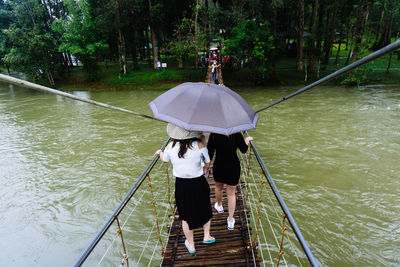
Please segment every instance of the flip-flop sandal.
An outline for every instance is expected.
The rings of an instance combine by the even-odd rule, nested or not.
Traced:
[[[196,250],[192,251],[191,251],[186,243],[187,239],[186,239],[184,243],[185,246],[190,254],[192,254],[196,253]]]
[[[205,244],[210,244],[215,243],[216,240],[215,237],[211,237],[214,239],[207,241],[201,241]]]

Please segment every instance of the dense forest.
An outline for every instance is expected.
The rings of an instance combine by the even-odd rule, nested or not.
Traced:
[[[72,69],[79,63],[87,75],[88,80],[96,80],[101,62],[107,61],[118,62],[120,77],[141,68],[139,62],[145,62],[155,68],[158,60],[166,57],[174,59],[178,67],[183,67],[185,62],[193,69],[197,69],[201,65],[200,58],[208,49],[211,42],[221,41],[223,55],[229,56],[229,63],[226,67],[228,72],[245,66],[251,70],[252,78],[257,84],[276,79],[276,62],[282,57],[293,57],[293,67],[298,71],[306,70],[311,74],[322,68],[332,59],[338,64],[341,51],[348,51],[345,61],[346,65],[388,44],[400,34],[400,0],[200,0],[185,1],[167,0],[0,0],[0,63],[3,71],[11,70],[23,72],[34,80],[46,80],[52,87],[60,80],[67,78]]]

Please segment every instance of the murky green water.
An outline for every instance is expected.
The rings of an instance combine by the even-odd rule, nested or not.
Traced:
[[[400,266],[400,260],[400,87],[376,87],[358,88],[320,87],[263,112],[256,131],[251,132],[259,151],[314,255],[323,266]],[[92,239],[151,159],[153,153],[167,137],[163,123],[144,119],[52,95],[0,84],[0,266],[71,266]],[[78,95],[143,113],[151,114],[146,104],[162,92],[130,92],[100,93],[74,92]],[[237,90],[255,110],[297,89],[286,88],[242,89]],[[141,224],[151,220],[152,213],[150,209],[134,216]],[[147,235],[135,233],[140,242],[145,243]]]

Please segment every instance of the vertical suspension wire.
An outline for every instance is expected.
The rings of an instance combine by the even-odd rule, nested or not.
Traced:
[[[100,265],[109,251],[113,245],[115,241],[118,236],[118,233],[116,233],[113,239],[110,244],[107,248],[105,252],[102,256],[98,263],[97,263],[96,267],[100,266]],[[139,205],[141,202],[146,192],[147,191],[144,191],[140,198],[138,202],[131,211],[129,215],[127,217],[124,223],[121,228],[123,229],[121,230],[125,229],[125,226],[128,220]]]
[[[282,232],[280,246],[279,254],[277,264],[276,266],[278,267],[279,265],[280,260],[282,255],[284,254],[283,249],[283,242],[284,234],[287,229],[285,226],[286,214],[284,214],[282,224]]]
[[[165,210],[161,224],[159,235],[159,238],[163,239],[165,239],[161,237],[164,235],[166,234],[166,242],[164,247],[162,242],[157,242],[154,247],[151,256],[149,260],[148,266],[151,266],[155,255],[155,253],[159,245],[160,244],[161,244],[163,252],[161,256],[163,260],[165,255],[168,242],[167,242],[169,234],[172,228],[170,227],[169,232],[165,231],[165,234],[164,233],[165,226],[164,228],[164,226],[166,221],[168,217],[169,209],[163,209]],[[172,214],[171,219],[173,223],[174,219],[174,216],[176,209],[172,207],[171,201],[172,197],[173,194],[171,194],[170,189],[169,175],[168,174],[169,166],[170,165],[166,164],[167,171],[165,172],[167,176],[168,183],[167,194],[163,194],[166,195],[166,199],[163,200],[163,203],[167,203],[167,201],[172,209]],[[162,213],[161,211],[159,215],[163,214]],[[162,261],[162,259],[160,263],[161,265]]]
[[[138,260],[137,260],[136,264],[139,265],[140,262],[145,251],[147,247],[151,237],[156,226],[156,225],[157,224],[153,223],[152,227],[147,237],[147,239],[143,247],[140,255]]]
[[[242,187],[240,186],[239,188],[242,195],[242,204],[244,208],[246,223],[248,225],[250,225],[250,223],[248,219],[247,212],[244,200]],[[254,252],[255,251],[251,249],[252,256],[253,260],[254,266],[256,266],[256,260]],[[251,243],[251,239],[252,239],[249,227],[247,227],[247,231],[249,236],[249,240]]]
[[[267,219],[270,226],[271,231],[274,237],[274,239],[276,243],[277,248],[279,249],[279,243],[278,238],[275,233],[274,228],[269,218],[269,217],[268,213],[264,207],[263,206],[263,211],[266,216]],[[255,185],[256,193],[258,190],[258,186],[255,180],[255,176],[251,171],[251,177]],[[267,240],[263,229],[264,229],[263,225],[261,229],[263,234],[264,240]],[[284,261],[286,266],[288,266],[284,255],[283,254],[283,259]],[[253,196],[253,191],[251,191],[251,192]],[[274,265],[273,262],[272,264]],[[279,219],[279,216],[278,217]]]
[[[164,250],[164,246],[161,239],[160,232],[158,217],[156,209],[156,206],[154,197],[152,188],[151,179],[149,174],[147,174],[148,184],[149,186],[152,199],[152,203],[155,217],[155,221],[157,226],[158,235],[158,239],[161,245],[162,249],[162,255],[164,256],[165,251]]]
[[[265,214],[270,226],[271,231],[274,236],[275,241],[278,249],[279,249],[279,242],[274,230],[273,231],[274,228],[271,223],[267,212],[263,206],[262,208]],[[261,229],[264,239],[266,242],[267,246],[267,250],[269,254],[271,261],[272,265],[274,265],[272,258],[272,256],[270,253],[268,246],[269,246],[268,243],[266,236],[265,237],[264,227],[261,219]],[[258,192],[258,184],[255,180],[255,176],[252,170],[252,168],[248,168],[249,172],[248,176],[252,178],[253,179],[251,179],[254,184],[256,192]],[[254,197],[254,193],[253,192],[252,187],[250,187],[250,192],[253,197]],[[287,267],[287,263],[284,255],[283,254],[283,259],[285,263],[285,264]],[[255,222],[255,216],[252,212],[253,219]],[[253,203],[249,200],[250,203],[252,204]],[[262,249],[260,245],[261,250],[262,252]],[[253,208],[252,211],[253,213]]]
[[[117,223],[118,229],[117,231],[121,238],[121,240],[123,248],[123,261],[121,262],[122,266],[124,261],[125,261],[127,265],[127,267],[129,267],[129,262],[128,258],[127,251],[123,237],[123,235],[121,227],[119,221],[118,216],[115,216],[116,221]]]
[[[249,150],[248,160],[247,169],[247,182],[246,195],[247,201],[248,199],[248,193],[250,184],[249,183],[249,176],[251,165],[251,155],[252,149],[250,145]]]
[[[302,267],[302,264],[299,257],[293,244],[287,231],[286,230],[286,235],[291,246],[297,260],[300,266]],[[268,197],[272,207],[275,212],[277,218],[281,216],[278,213],[278,209],[277,211],[276,205],[274,205],[271,197],[270,194],[267,194]],[[271,223],[270,224],[271,226]]]
[[[148,267],[150,267],[154,257],[155,251],[157,250],[159,243],[156,243],[153,249],[153,251],[148,264]],[[169,211],[167,210],[169,209],[165,209],[165,211],[162,222],[162,225],[164,225]],[[167,241],[164,249],[161,249],[165,252],[166,251],[167,243]],[[165,254],[164,252],[162,255],[162,259],[164,258]]]
[[[263,225],[261,228],[265,242],[267,246],[267,251],[269,255],[271,262],[272,265],[274,265],[274,260],[273,262],[272,256],[270,251],[268,242],[265,236],[264,229]],[[263,253],[262,242],[261,244],[260,239],[258,235],[257,237],[260,248],[261,256],[265,267],[265,261]],[[253,208],[251,207],[256,204],[253,204],[253,201],[249,200],[247,201],[250,203],[251,210],[251,214],[254,222],[256,221],[254,213],[255,208]],[[254,199],[254,196],[253,189],[249,186],[250,188],[250,192]],[[250,174],[251,173],[247,174],[250,175]]]
[[[257,220],[255,220],[254,209],[251,207],[253,206],[253,202],[247,196],[247,203],[250,203],[250,213],[252,217],[254,222]],[[265,267],[265,261],[264,256],[262,252],[262,244],[258,235],[256,235],[255,238],[257,238],[259,246],[261,253],[261,257],[264,265]],[[247,185],[247,190],[251,190],[250,192],[253,197],[254,197],[254,195],[252,189],[250,188],[250,184]],[[247,177],[247,181],[249,180],[250,168],[246,168],[248,169]],[[250,239],[250,246],[253,247],[253,242],[251,236]],[[272,265],[273,263],[272,256],[268,250],[271,261]],[[266,240],[263,229],[263,227],[261,228],[264,236],[265,241]],[[248,164],[251,164],[251,161],[248,161]],[[267,250],[268,248],[268,242],[267,244]],[[251,151],[248,152],[251,153]],[[251,157],[248,158],[251,159]]]
[[[252,243],[254,243],[256,238],[258,235],[260,220],[260,207],[262,199],[262,193],[264,181],[264,176],[262,172],[261,177],[261,183],[259,195],[258,201],[257,212],[256,230],[256,236],[253,241]]]
[[[174,213],[174,208],[172,207],[170,195],[170,182],[169,169],[169,165],[168,163],[164,163],[166,167],[166,172],[168,191],[168,203],[171,210],[172,216]]]

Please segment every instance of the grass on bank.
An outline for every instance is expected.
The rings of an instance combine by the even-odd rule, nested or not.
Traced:
[[[161,72],[153,69],[151,65],[143,61],[139,63],[140,70],[133,70],[132,62],[127,64],[128,73],[123,76],[119,76],[119,66],[118,62],[104,62],[100,64],[100,68],[99,79],[95,82],[86,82],[86,76],[81,67],[74,67],[71,72],[68,78],[58,83],[57,89],[68,90],[129,90],[133,89],[146,90],[164,90],[169,89],[183,82],[196,82],[205,80],[207,70],[204,68],[194,69],[194,59],[190,59],[184,63],[184,68],[180,69],[177,66],[177,62],[170,58],[162,58],[160,62],[167,62],[168,67]],[[334,64],[338,45],[335,45],[328,65],[324,66],[319,62],[315,62],[315,71],[312,73],[307,73],[307,81],[305,81],[306,71],[296,71],[295,67],[296,63],[296,58],[283,57],[277,62],[276,75],[279,85],[303,85],[312,82],[329,74],[346,65],[346,61],[349,50],[345,50],[344,44],[340,53],[340,60],[338,65]],[[363,84],[372,83],[392,84],[400,82],[400,60],[396,54],[393,54],[390,71],[387,74],[386,70],[390,55],[386,55],[361,67],[359,71],[363,73],[364,77]],[[224,83],[228,86],[253,86],[254,84],[251,78],[253,71],[245,66],[244,68],[230,71],[224,70],[223,75]],[[345,77],[343,76],[330,83],[339,84]],[[308,64],[307,59],[304,63]]]

